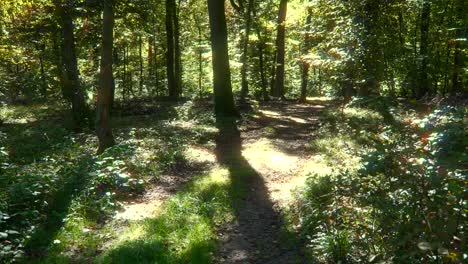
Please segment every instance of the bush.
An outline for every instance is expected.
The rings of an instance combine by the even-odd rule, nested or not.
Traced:
[[[368,262],[391,261],[398,263],[461,263],[467,260],[465,239],[466,233],[465,227],[468,207],[466,202],[467,176],[463,168],[467,168],[468,162],[466,150],[468,146],[468,135],[466,128],[465,109],[447,107],[433,111],[419,119],[412,116],[401,116],[393,120],[401,119],[404,125],[393,123],[380,127],[380,133],[371,133],[373,144],[372,152],[361,152],[359,170],[338,170],[330,175],[319,177],[311,175],[293,210],[293,222],[298,226],[302,234],[309,242],[311,254],[320,262],[327,263]]]

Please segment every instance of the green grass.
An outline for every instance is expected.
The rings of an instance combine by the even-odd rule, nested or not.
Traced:
[[[218,168],[208,174],[197,177],[188,187],[164,204],[160,214],[156,217],[136,222],[130,224],[126,231],[113,242],[111,248],[102,254],[98,259],[98,263],[211,263],[212,254],[216,247],[217,236],[216,228],[232,219],[233,215],[230,198],[230,181],[229,172],[225,169]]]
[[[184,150],[188,144],[210,144],[211,135],[215,132],[210,125],[196,120],[181,120],[177,124],[171,121],[177,113],[187,111],[184,105],[175,107],[176,111],[163,111],[156,116],[126,116],[116,117],[112,123],[119,144],[99,157],[95,155],[96,141],[93,131],[77,134],[72,133],[63,124],[69,121],[63,110],[38,105],[29,107],[9,107],[0,109],[1,119],[6,123],[1,127],[0,140],[0,173],[0,233],[8,235],[7,239],[0,238],[0,262],[15,259],[37,263],[53,263],[88,262],[96,257],[106,241],[115,236],[114,230],[119,227],[106,225],[110,216],[119,208],[119,201],[133,197],[141,193],[147,184],[156,181],[160,173],[174,169],[188,162],[184,156]],[[165,108],[173,107],[168,103]]]

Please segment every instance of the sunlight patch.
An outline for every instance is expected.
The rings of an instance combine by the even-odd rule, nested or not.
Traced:
[[[272,171],[275,173],[289,174],[295,169],[297,168],[298,164],[299,158],[296,156],[289,155],[283,152],[273,145],[271,141],[267,139],[263,139],[254,143],[246,144],[242,153],[245,158],[246,158],[253,168],[263,174],[265,174],[265,172]]]

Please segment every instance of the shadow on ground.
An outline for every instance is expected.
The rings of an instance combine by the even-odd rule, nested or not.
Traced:
[[[219,132],[216,142],[216,155],[219,163],[228,168],[231,181],[230,190],[232,206],[235,213],[235,222],[222,231],[221,244],[216,263],[260,263],[264,264],[271,263],[303,263],[301,251],[293,246],[295,241],[285,241],[284,238],[288,238],[286,231],[282,229],[283,223],[282,217],[274,208],[263,178],[256,172],[242,155],[242,140],[235,119],[218,119],[217,124]]]

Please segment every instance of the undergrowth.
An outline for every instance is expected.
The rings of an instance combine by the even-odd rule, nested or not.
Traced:
[[[42,263],[55,263],[88,262],[96,257],[107,240],[114,236],[115,228],[107,225],[108,221],[121,206],[121,201],[134,197],[144,192],[147,185],[157,181],[160,174],[187,166],[184,151],[188,144],[209,144],[210,133],[215,133],[206,124],[211,118],[209,114],[200,114],[201,121],[194,118],[197,113],[203,113],[191,104],[170,104],[165,105],[167,115],[120,116],[112,121],[119,144],[98,156],[94,154],[96,145],[94,134],[90,131],[80,134],[74,134],[61,125],[69,123],[67,118],[58,113],[64,111],[37,105],[38,111],[29,108],[26,112],[23,107],[2,109],[0,118],[5,121],[0,134],[0,262],[5,263],[25,262]]]
[[[372,99],[357,99],[343,109],[331,109],[323,116],[320,137],[312,142],[312,148],[326,156],[334,172],[327,175],[310,175],[306,185],[297,195],[297,200],[290,212],[291,225],[299,231],[308,244],[308,252],[315,263],[354,263],[358,262],[373,263],[461,263],[467,261],[466,235],[467,209],[466,192],[468,156],[466,152],[468,141],[466,107],[461,106],[455,107],[448,106],[432,109],[428,112],[418,112],[385,98]]]

